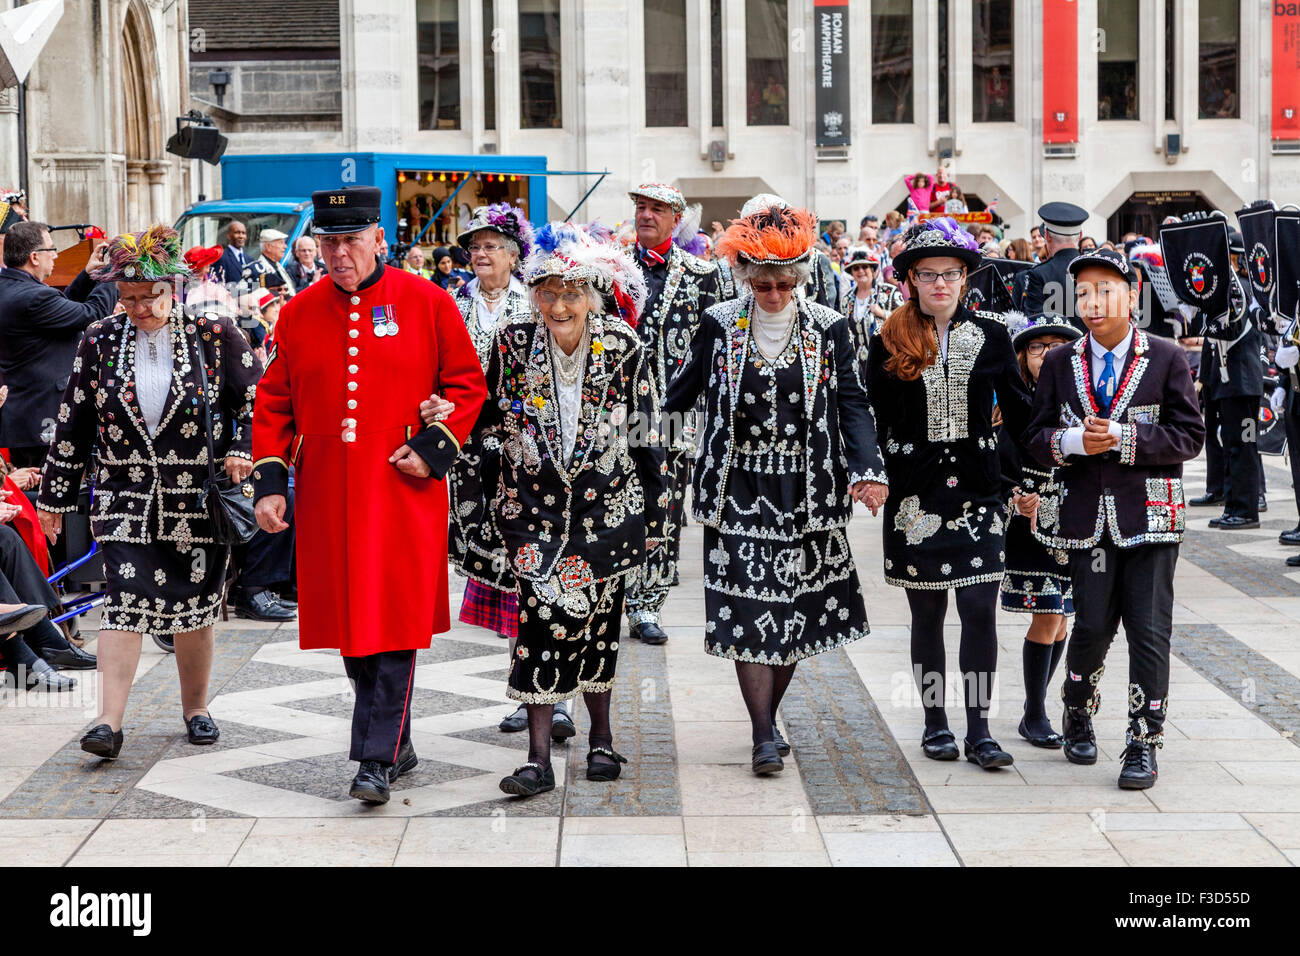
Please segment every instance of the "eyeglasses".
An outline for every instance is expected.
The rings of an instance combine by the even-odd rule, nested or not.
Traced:
[[[942,278],[946,284],[954,284],[962,279],[965,270],[959,269],[955,269],[940,273],[928,270],[915,272],[914,274],[918,283],[922,285],[930,285],[940,278]]]
[[[1065,343],[1055,342],[1051,343],[1040,341],[1033,341],[1025,348],[1028,354],[1034,356],[1039,356]]]
[[[57,247],[44,247],[33,250],[35,252],[57,252]]]
[[[791,292],[797,285],[791,282],[782,282],[780,283],[754,283],[750,286],[754,292],[758,294],[770,294],[775,291],[784,294]]]
[[[577,306],[586,299],[585,293],[574,291],[557,294],[548,290],[538,292],[539,301],[549,306],[555,304],[557,300],[562,301],[565,306],[571,308]]]
[[[501,251],[505,248],[502,244],[496,243],[486,243],[484,244],[473,244],[467,247],[467,251],[472,255],[480,253],[494,254]]]

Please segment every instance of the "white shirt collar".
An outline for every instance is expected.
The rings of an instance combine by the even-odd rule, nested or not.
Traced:
[[[1128,332],[1124,339],[1109,351],[1114,354],[1116,368],[1121,367],[1132,344],[1135,332],[1134,328],[1130,325]],[[1095,337],[1089,335],[1090,350],[1093,358],[1100,362],[1104,362],[1104,357],[1108,350],[1096,341]]]

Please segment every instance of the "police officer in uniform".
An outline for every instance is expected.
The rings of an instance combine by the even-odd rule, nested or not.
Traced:
[[[1069,264],[1079,255],[1079,240],[1089,213],[1082,208],[1069,202],[1051,202],[1040,206],[1038,211],[1042,222],[1041,228],[1046,241],[1046,256],[1039,264],[1017,275],[1014,299],[1019,310],[1033,322],[1039,321],[1045,313],[1063,316],[1082,332],[1088,331],[1076,315],[1072,277],[1068,271]]]
[[[1259,323],[1259,306],[1246,291],[1246,311],[1240,325],[1232,324],[1231,339],[1204,337],[1200,368],[1206,422],[1207,494],[1190,502],[1194,505],[1224,504],[1223,514],[1210,522],[1211,527],[1233,530],[1258,528],[1262,469],[1256,442],[1259,404],[1263,391],[1262,335]],[[1239,258],[1245,252],[1241,233],[1229,227],[1229,250],[1234,272],[1239,270]],[[1243,279],[1243,291],[1249,288],[1249,278]]]

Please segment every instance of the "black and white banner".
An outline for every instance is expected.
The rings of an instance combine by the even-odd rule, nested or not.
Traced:
[[[1294,320],[1300,315],[1300,210],[1282,210],[1275,214],[1276,311],[1278,315]]]
[[[1232,282],[1227,221],[1223,218],[1211,217],[1159,226],[1159,242],[1170,284],[1180,302],[1197,307],[1208,322],[1213,323],[1222,319],[1230,310],[1229,290]]]
[[[817,81],[815,102],[818,116],[816,142],[817,147],[850,145],[849,0],[814,0]]]
[[[1249,275],[1251,287],[1256,301],[1266,315],[1271,311],[1270,297],[1274,286],[1275,272],[1275,207],[1270,202],[1262,202],[1237,211],[1236,215],[1242,235],[1245,252],[1244,271]]]

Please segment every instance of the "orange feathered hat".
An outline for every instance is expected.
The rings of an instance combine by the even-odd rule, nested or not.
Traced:
[[[734,266],[740,262],[763,265],[788,265],[806,260],[811,254],[816,238],[816,218],[807,209],[797,209],[778,201],[733,221],[718,240],[716,246],[717,253],[727,257]]]

